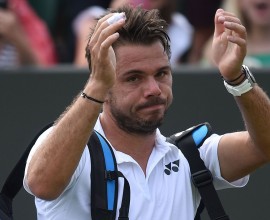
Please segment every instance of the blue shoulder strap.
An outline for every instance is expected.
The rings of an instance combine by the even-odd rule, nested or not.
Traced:
[[[111,146],[105,138],[101,134],[96,131],[94,131],[89,139],[88,146],[91,158],[91,211],[93,220],[115,220],[116,216],[116,212],[118,195],[118,177],[124,177],[124,189],[122,203],[121,207],[119,211],[119,219],[128,220],[129,207],[130,203],[130,189],[129,184],[127,180],[122,173],[117,170],[117,166],[115,156]]]
[[[211,220],[229,220],[229,218],[226,214],[220,201],[217,193],[214,187],[212,175],[210,171],[206,167],[203,160],[201,158],[198,149],[203,143],[212,133],[211,127],[209,123],[203,123],[196,126],[191,127],[183,132],[177,133],[167,138],[167,141],[177,146],[182,152],[188,161],[190,166],[191,178],[193,183],[198,189],[202,199],[202,201],[207,210]],[[201,219],[198,214],[195,219]]]
[[[105,163],[105,170],[108,171],[114,171],[118,170],[116,168],[114,156],[112,151],[105,139],[98,133],[96,132],[98,138],[101,144],[102,150],[104,155]],[[116,180],[114,179],[108,179],[108,181],[106,181],[107,193],[107,209],[111,211],[113,210],[114,206],[115,191],[117,190],[116,185]]]

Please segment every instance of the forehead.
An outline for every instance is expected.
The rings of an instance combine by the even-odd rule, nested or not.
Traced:
[[[117,62],[116,66],[117,70],[117,72],[123,72],[131,70],[129,69],[149,70],[154,70],[164,66],[169,66],[169,60],[168,56],[164,50],[164,49],[163,45],[159,42],[155,42],[155,43],[148,45],[129,44],[120,46],[115,50]]]

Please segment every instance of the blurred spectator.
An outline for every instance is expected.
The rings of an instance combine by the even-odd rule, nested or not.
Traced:
[[[193,29],[189,22],[183,15],[176,11],[176,0],[117,0],[112,0],[110,7],[112,8],[116,8],[124,4],[131,4],[135,6],[140,4],[144,7],[149,9],[156,8],[160,10],[160,13],[163,19],[167,21],[169,25],[168,34],[170,36],[172,47],[171,46],[172,53],[171,62],[173,66],[179,64],[181,57],[189,48],[191,44]],[[74,23],[74,30],[76,34],[77,38],[77,48],[74,63],[79,66],[87,66],[87,63],[84,57],[84,49],[87,41],[87,37],[86,33],[89,33],[89,28],[95,24],[95,18],[105,12],[104,8],[100,7],[91,7],[91,8],[82,12],[76,19]]]
[[[183,14],[184,14],[194,28],[194,32],[192,42],[190,49],[182,59],[182,63],[193,64],[199,64],[203,54],[202,51],[214,31],[214,27],[213,22],[216,10],[220,7],[223,1],[221,0],[210,1],[208,0],[180,0],[178,6]]]
[[[223,7],[226,10],[230,11],[238,16],[241,20],[247,30],[247,55],[244,61],[245,64],[251,67],[270,67],[270,0],[225,0]],[[210,44],[206,49],[203,64],[211,65],[211,61],[209,57],[211,57],[210,51],[211,51]]]
[[[224,7],[229,9],[234,12],[241,17],[241,20],[247,30],[248,36],[247,43],[247,56],[244,61],[246,65],[257,67],[270,67],[270,0],[227,0]]]
[[[35,65],[48,66],[56,63],[56,56],[52,40],[50,36],[46,26],[36,15],[28,4],[26,0],[9,0],[8,4],[8,8],[0,8],[0,68],[9,67],[15,67],[27,65]]]
[[[58,63],[72,63],[74,62],[76,38],[72,29],[72,23],[77,15],[84,10],[90,7],[95,5],[99,6],[103,8],[108,8],[111,0],[48,0],[28,0],[31,5],[38,15],[46,22],[54,41],[57,51]]]

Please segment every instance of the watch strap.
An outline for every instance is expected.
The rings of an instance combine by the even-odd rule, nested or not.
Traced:
[[[228,92],[232,94],[234,96],[240,96],[245,93],[251,90],[256,82],[254,77],[247,66],[243,65],[242,66],[242,73],[246,76],[240,84],[234,85],[230,83],[225,80],[224,79],[224,84]]]
[[[234,96],[240,96],[245,93],[249,91],[253,88],[253,85],[248,81],[250,80],[246,79],[239,85],[235,86],[230,85],[225,81],[224,80],[224,84],[228,92],[232,94]]]

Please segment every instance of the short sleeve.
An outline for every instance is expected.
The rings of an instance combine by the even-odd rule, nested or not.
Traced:
[[[212,134],[208,139],[207,138],[201,147],[200,148],[200,155],[204,162],[206,166],[212,173],[214,181],[214,185],[217,190],[222,189],[236,187],[242,187],[246,185],[249,179],[249,175],[242,178],[233,182],[229,182],[222,177],[221,174],[217,151],[219,142],[222,136],[216,134]]]

